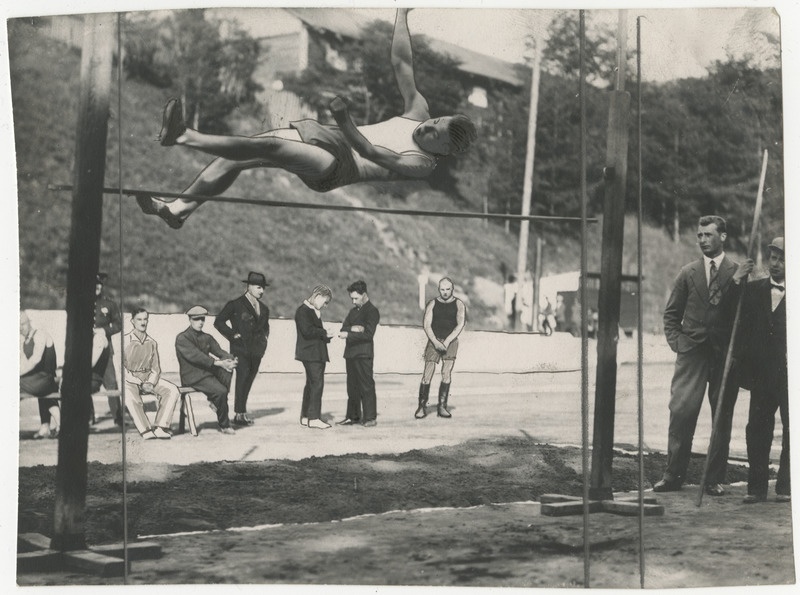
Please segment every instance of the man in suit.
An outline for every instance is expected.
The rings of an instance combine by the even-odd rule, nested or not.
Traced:
[[[321,401],[324,385],[324,375],[326,364],[329,360],[327,345],[333,336],[324,327],[321,320],[321,311],[331,300],[332,292],[326,285],[320,285],[315,287],[308,299],[303,302],[296,311],[295,318],[297,335],[295,357],[304,366],[306,378],[301,407],[301,425],[318,429],[328,429],[330,425],[320,419],[321,411]]]
[[[118,390],[117,376],[114,363],[114,352],[111,340],[114,335],[122,331],[122,317],[117,303],[109,299],[103,294],[104,285],[108,274],[100,272],[96,278],[96,295],[95,304],[94,327],[104,331],[108,342],[108,356],[103,374],[102,386],[107,390]],[[122,411],[120,405],[120,398],[116,396],[107,397],[110,413],[116,425],[122,425]],[[94,412],[92,407],[92,419],[94,419]]]
[[[227,399],[233,370],[236,368],[237,362],[230,353],[224,351],[212,336],[202,331],[208,311],[202,306],[193,306],[186,313],[190,320],[190,326],[176,337],[176,352],[179,364],[181,382],[183,386],[191,386],[207,396],[211,408],[217,415],[220,432],[224,434],[235,434],[229,419]]]
[[[783,237],[777,237],[769,246],[769,277],[753,281],[746,285],[741,311],[742,333],[739,338],[741,365],[749,382],[741,382],[750,388],[750,405],[746,435],[749,468],[748,475],[748,493],[743,502],[753,503],[767,500],[770,452],[773,439],[776,411],[780,412],[782,427],[782,442],[779,468],[775,488],[777,502],[789,502],[791,493],[790,478],[789,419],[787,359],[785,280],[785,246]]]
[[[245,294],[227,303],[215,319],[214,326],[230,342],[230,350],[237,360],[235,387],[234,417],[233,424],[241,426],[253,425],[254,421],[247,413],[247,399],[267,346],[269,331],[269,308],[260,300],[268,283],[262,273],[250,272],[247,279],[243,281],[247,286]]]
[[[373,374],[374,347],[373,338],[380,320],[379,310],[370,302],[366,283],[361,279],[348,286],[347,290],[354,305],[342,324],[339,337],[346,340],[344,355],[346,363],[348,403],[345,419],[337,423],[341,425],[351,425],[359,423],[366,427],[373,427],[377,425],[376,395]]]
[[[724,365],[741,282],[752,269],[752,260],[740,267],[725,255],[723,247],[726,236],[726,221],[719,216],[702,216],[698,222],[697,242],[702,252],[702,258],[684,266],[678,274],[664,312],[664,330],[669,345],[677,355],[671,389],[667,465],[662,478],[653,488],[656,492],[676,491],[681,488],[688,467],[695,427],[707,388],[713,417],[717,407]],[[701,487],[708,495],[719,496],[725,494],[721,484],[725,482],[732,418],[738,387],[731,381],[723,398],[724,406],[720,413],[717,441],[711,452],[706,485]]]

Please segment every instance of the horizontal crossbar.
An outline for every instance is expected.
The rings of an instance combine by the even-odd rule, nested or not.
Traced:
[[[454,218],[489,219],[528,221],[552,221],[581,222],[581,217],[522,215],[451,211],[437,211],[358,206],[295,202],[221,196],[204,196],[195,194],[124,188],[103,188],[103,194],[124,195],[131,197],[150,196],[168,198],[178,198],[196,201],[208,201],[263,206],[318,210],[367,212],[400,215]],[[49,184],[48,189],[52,191],[73,191],[73,185],[55,184]],[[597,223],[597,218],[588,218],[586,222]]]

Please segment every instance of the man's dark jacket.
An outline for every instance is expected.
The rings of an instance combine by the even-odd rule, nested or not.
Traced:
[[[266,351],[269,333],[269,308],[259,300],[260,311],[257,316],[255,310],[244,294],[226,304],[215,319],[214,326],[230,343],[230,350],[233,355],[238,356],[250,355],[258,357],[262,357]],[[233,338],[238,333],[239,337]]]

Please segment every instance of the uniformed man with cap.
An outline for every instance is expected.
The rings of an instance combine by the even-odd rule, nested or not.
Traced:
[[[111,338],[122,331],[122,317],[118,306],[116,302],[106,297],[103,293],[104,285],[108,275],[100,271],[96,278],[96,292],[94,322],[94,328],[104,330],[108,344],[108,354],[102,379],[102,386],[109,391],[118,389],[117,375],[114,363],[114,352]],[[120,398],[116,396],[108,396],[108,403],[111,416],[117,425],[121,425],[121,419],[122,411],[120,405]],[[91,415],[94,421],[94,410]]]
[[[234,434],[228,414],[228,395],[232,374],[237,364],[236,359],[229,353],[223,350],[213,337],[202,330],[208,312],[205,307],[197,305],[188,309],[186,313],[190,321],[190,326],[176,337],[175,347],[179,365],[182,386],[191,386],[207,396],[211,408],[216,412],[219,425],[219,431],[225,434]]]
[[[754,503],[766,500],[768,491],[770,452],[773,439],[776,411],[780,412],[782,427],[782,440],[780,461],[775,488],[777,502],[790,502],[789,409],[788,399],[785,266],[785,246],[783,237],[776,237],[769,246],[768,277],[748,282],[746,286],[741,313],[741,333],[737,342],[740,347],[737,352],[740,385],[750,389],[750,403],[746,435],[749,468],[748,475],[748,493],[743,502]]]
[[[237,358],[235,386],[234,418],[233,423],[240,426],[252,425],[255,421],[247,414],[247,402],[250,391],[266,349],[269,335],[269,308],[260,300],[268,283],[263,273],[250,272],[245,280],[246,290],[244,294],[227,303],[215,318],[214,327],[229,341],[231,353]]]

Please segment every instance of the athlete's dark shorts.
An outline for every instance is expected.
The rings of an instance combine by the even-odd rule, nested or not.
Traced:
[[[289,123],[292,129],[297,130],[303,142],[324,149],[335,158],[335,162],[323,177],[313,179],[306,176],[298,176],[309,188],[318,192],[326,192],[333,189],[358,182],[358,170],[353,156],[351,147],[339,127],[319,124],[316,120],[306,119]]]

